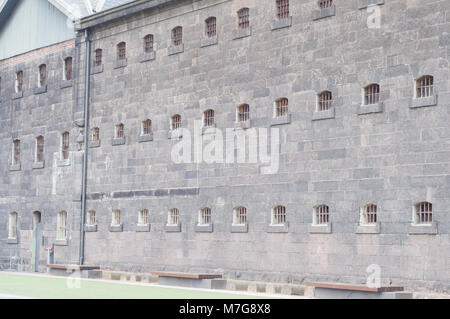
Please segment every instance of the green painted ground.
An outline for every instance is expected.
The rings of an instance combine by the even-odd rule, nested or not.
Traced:
[[[262,298],[257,296],[232,294],[223,293],[211,291],[198,291],[178,289],[165,288],[154,286],[134,285],[80,280],[80,288],[69,288],[68,282],[66,278],[59,278],[0,273],[0,295],[10,295],[48,299],[230,299],[253,298]]]

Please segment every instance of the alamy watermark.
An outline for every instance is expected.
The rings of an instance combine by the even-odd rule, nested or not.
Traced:
[[[261,165],[260,174],[273,174],[277,173],[279,169],[280,141],[279,128],[250,128],[246,129],[236,128],[226,128],[225,133],[220,129],[214,127],[208,128],[203,127],[201,121],[195,121],[193,134],[190,130],[183,128],[179,128],[171,132],[172,138],[176,138],[180,137],[179,141],[172,147],[171,156],[171,161],[177,164],[186,163],[226,164],[239,163],[244,163],[257,164]]]

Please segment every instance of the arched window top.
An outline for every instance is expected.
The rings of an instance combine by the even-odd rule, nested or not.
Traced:
[[[153,34],[149,34],[144,37],[144,51],[145,53],[149,53],[153,52],[154,48],[153,49],[154,43],[154,38]]]
[[[288,18],[289,16],[289,0],[276,0],[277,12],[277,16],[279,20]]]
[[[246,207],[242,206],[238,206],[233,209],[233,225],[245,225],[247,222],[247,218],[246,220],[247,215],[247,211]]]
[[[16,72],[15,81],[15,90],[17,94],[23,90],[23,71],[19,70],[21,71]]]
[[[142,135],[147,135],[151,134],[152,130],[152,123],[150,119],[145,119],[142,123]]]
[[[332,106],[332,100],[333,102],[332,96],[332,92],[327,90],[325,90],[318,93],[318,100],[317,111],[322,111],[329,110]]]
[[[181,115],[177,114],[176,114],[171,117],[171,129],[174,130],[181,128]]]
[[[434,93],[434,80],[433,76],[429,75],[424,75],[416,79],[416,98],[422,98],[432,96]]]
[[[34,230],[36,228],[38,224],[40,224],[42,220],[42,216],[41,212],[37,211],[34,211],[32,217],[32,226]]]
[[[125,60],[126,58],[126,43],[124,42],[120,42],[117,46],[117,59],[120,60]]]
[[[318,3],[319,8],[322,9],[328,8],[332,6],[333,4],[333,0],[319,0]]]
[[[203,123],[204,127],[210,127],[214,126],[215,123],[214,118],[214,110],[210,109],[203,111]]]
[[[205,20],[205,33],[208,38],[210,38],[216,36],[216,17],[210,17]]]
[[[364,87],[364,105],[376,104],[379,103],[380,99],[380,88],[379,84],[375,83],[372,83]]]
[[[238,28],[241,29],[245,29],[249,28],[250,24],[249,17],[249,8],[248,8],[244,7],[246,8],[242,8],[237,12],[238,18]]]
[[[248,104],[242,104],[237,107],[237,122],[244,122],[249,120],[250,109]]]
[[[175,226],[180,224],[180,213],[178,209],[176,208],[171,208],[168,213],[168,219],[167,224],[171,226]]]
[[[138,218],[138,225],[141,225],[145,226],[149,224],[149,213],[148,209],[142,209],[139,211]]]
[[[204,207],[200,209],[199,218],[199,225],[207,225],[211,224],[211,209],[208,207]]]
[[[172,44],[175,46],[181,45],[182,43],[182,27],[180,26],[178,26],[172,29]]]

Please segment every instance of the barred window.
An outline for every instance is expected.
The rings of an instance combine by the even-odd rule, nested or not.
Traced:
[[[415,209],[414,222],[416,224],[431,224],[432,222],[432,203],[428,202],[420,202],[415,205]]]
[[[276,1],[277,9],[277,16],[279,20],[284,19],[289,17],[289,0],[278,0]]]
[[[146,209],[142,209],[139,211],[138,220],[138,225],[148,225],[149,223],[149,211]]]
[[[288,99],[286,98],[280,98],[275,101],[275,117],[280,117],[289,115],[288,114]]]
[[[9,215],[8,234],[8,239],[16,239],[17,237],[17,226],[18,214],[15,212],[11,212]]]
[[[115,130],[115,138],[123,138],[124,136],[124,125],[121,123],[120,123],[116,125]]]
[[[380,88],[378,84],[370,84],[364,88],[364,105],[376,104],[379,103]]]
[[[237,107],[237,122],[244,122],[249,120],[249,113],[250,115],[249,105],[247,104],[243,104]]]
[[[250,24],[249,17],[249,8],[243,8],[239,10],[237,14],[238,14],[238,28],[241,29],[245,29],[249,28]]]
[[[247,222],[247,211],[245,207],[241,206],[234,208],[233,213],[233,225],[245,225]]]
[[[182,44],[182,27],[180,26],[178,26],[172,29],[172,42],[174,46],[177,46]]]
[[[121,224],[121,211],[119,210],[113,210],[112,214],[112,218],[111,225],[114,226],[120,226]]]
[[[96,66],[97,67],[102,65],[102,49],[96,49],[95,52],[94,66]]]
[[[23,71],[19,71],[16,73],[15,86],[15,90],[17,94],[23,90]]]
[[[59,240],[65,240],[67,237],[67,212],[63,211],[62,211],[58,213],[57,218],[57,230],[56,239]]]
[[[91,141],[99,141],[100,137],[100,132],[98,127],[93,127],[91,130],[91,132],[90,137]]]
[[[285,206],[282,206],[280,205],[273,208],[272,211],[271,225],[282,225],[286,223],[286,210]]]
[[[175,130],[181,128],[181,115],[177,114],[173,116],[172,115],[171,122],[171,126],[172,130]]]
[[[142,135],[147,135],[151,134],[152,130],[151,126],[152,124],[150,119],[147,119],[142,122]]]
[[[97,225],[96,224],[96,212],[93,210],[89,210],[87,214],[87,216],[86,225],[91,226]]]
[[[329,91],[322,91],[322,92],[318,94],[318,98],[317,111],[322,111],[329,110],[332,106],[332,93]]]
[[[39,136],[37,137],[36,138],[36,151],[35,162],[40,163],[42,163],[44,160],[44,138],[43,136]]]
[[[124,42],[120,42],[117,46],[117,59],[120,60],[125,60],[126,58],[126,43]]]
[[[207,225],[211,224],[211,209],[207,207],[205,207],[201,209],[199,215],[199,225]]]
[[[205,33],[208,38],[210,38],[216,36],[216,18],[214,17],[210,17],[206,20],[205,21]]]
[[[46,85],[47,75],[46,66],[47,65],[43,64],[39,66],[39,82],[38,80],[39,87],[45,86]]]
[[[333,3],[333,0],[320,0],[319,3],[318,2],[320,8],[323,9],[331,7]]]
[[[318,225],[325,225],[329,223],[329,207],[326,205],[319,205],[314,208],[314,213],[313,224]]]
[[[69,157],[69,132],[63,132],[61,138],[61,152],[62,158],[63,160],[67,160]]]
[[[434,87],[433,86],[433,76],[425,75],[416,80],[416,98],[422,98],[432,96],[433,94]]]
[[[204,111],[203,116],[203,123],[204,127],[210,127],[214,126],[214,110],[209,109],[209,110]]]
[[[375,224],[377,221],[377,206],[374,204],[368,204],[362,207],[361,221],[359,222],[362,224]]]
[[[15,165],[19,164],[20,162],[21,149],[20,146],[20,141],[19,139],[15,139],[13,142],[13,149],[12,164]]]
[[[144,51],[145,53],[149,53],[153,52],[153,35],[151,34],[144,36]]]
[[[65,59],[64,68],[64,72],[65,80],[72,80],[72,57],[68,57]]]
[[[180,214],[178,209],[177,208],[173,208],[169,210],[168,217],[168,225],[178,225],[180,221]]]

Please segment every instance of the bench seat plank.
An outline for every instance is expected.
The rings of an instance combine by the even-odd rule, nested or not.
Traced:
[[[221,279],[223,275],[217,274],[199,274],[187,273],[167,272],[152,272],[152,274],[157,276],[164,277],[186,278],[189,279]]]
[[[99,270],[100,268],[100,266],[93,266],[81,265],[83,266],[77,265],[63,265],[51,264],[47,264],[46,267],[52,269],[71,270]]]
[[[383,292],[388,292],[403,291],[405,287],[395,286],[373,287],[369,287],[365,285],[349,284],[341,283],[319,282],[307,282],[306,285],[311,286],[317,288],[321,288],[341,290],[360,291],[380,293]]]

